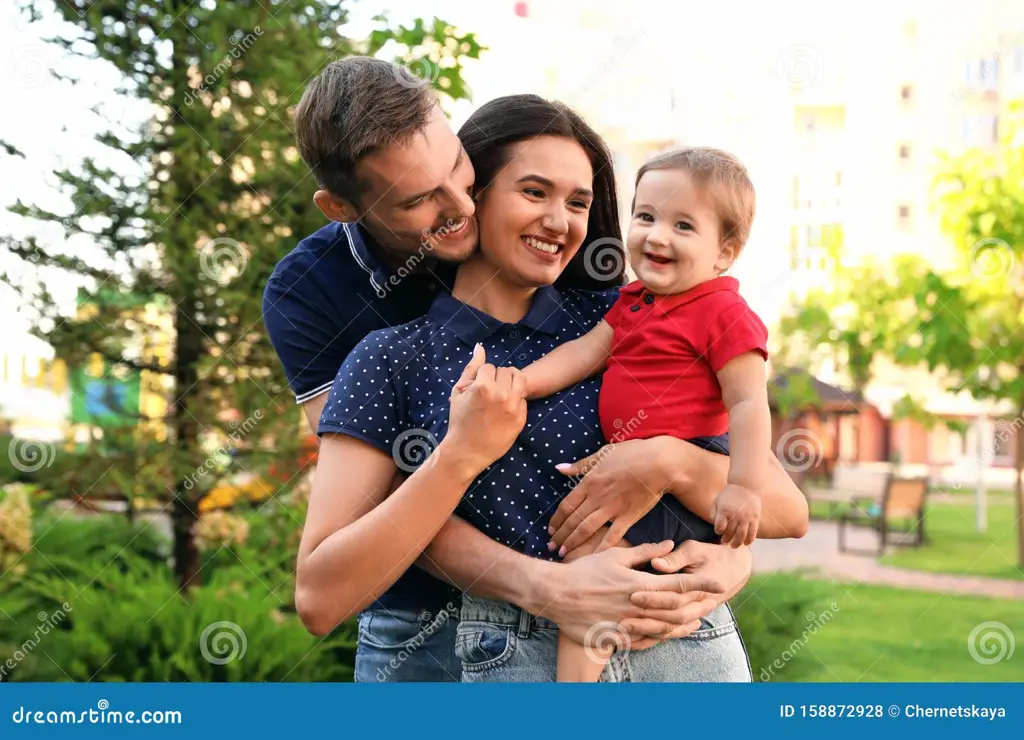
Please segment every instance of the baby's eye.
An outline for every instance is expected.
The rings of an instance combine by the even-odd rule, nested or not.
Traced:
[[[692,225],[685,221],[681,221],[676,224],[676,228],[682,231],[688,231],[693,230]]]
[[[635,215],[635,218],[642,221],[649,222],[653,222],[653,218],[649,213],[640,212]]]

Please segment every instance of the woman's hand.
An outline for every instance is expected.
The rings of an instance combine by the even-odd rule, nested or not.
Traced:
[[[602,527],[611,522],[611,526],[605,538],[596,551],[601,551],[617,544],[631,527],[656,505],[671,481],[662,464],[659,437],[606,445],[596,453],[573,464],[556,466],[559,471],[568,476],[582,476],[571,493],[561,502],[549,525],[553,545],[549,545],[550,549],[560,548],[559,553],[563,556],[589,539]]]
[[[470,360],[452,391],[448,431],[442,444],[449,453],[459,456],[468,465],[479,472],[506,454],[525,425],[527,410],[525,380],[520,370],[512,367],[496,367],[486,362],[485,351],[481,345],[477,345]]]

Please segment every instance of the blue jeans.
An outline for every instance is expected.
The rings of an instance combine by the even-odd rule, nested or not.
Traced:
[[[456,640],[456,652],[462,662],[464,682],[552,682],[556,680],[558,628],[554,623],[542,617],[535,617],[512,605],[465,595]],[[647,650],[615,652],[599,679],[603,682],[752,682],[752,673],[747,655],[729,605],[721,605],[705,618],[700,629],[687,637],[664,641]]]
[[[459,682],[461,675],[461,664],[455,655],[454,648],[458,619],[457,606],[452,606],[435,614],[425,610],[372,608],[360,613],[355,670],[355,681],[364,683],[381,682]]]

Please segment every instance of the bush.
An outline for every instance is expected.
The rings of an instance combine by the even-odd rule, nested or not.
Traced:
[[[102,570],[89,582],[77,568],[69,579],[48,574],[26,576],[10,600],[12,619],[0,624],[0,648],[18,659],[6,678],[16,681],[328,681],[351,680],[354,661],[355,635],[347,625],[324,642],[308,634],[296,617],[281,610],[279,604],[246,568],[221,569],[208,584],[180,594],[170,568],[122,553],[123,570],[94,563],[92,570]]]

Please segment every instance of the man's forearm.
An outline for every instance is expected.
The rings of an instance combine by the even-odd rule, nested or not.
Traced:
[[[459,517],[452,516],[416,562],[417,566],[475,596],[513,603],[531,613],[537,613],[547,607],[542,591],[544,569],[558,565],[521,554],[492,539]]]
[[[706,521],[710,521],[710,512],[716,496],[727,483],[730,463],[729,457],[702,449],[683,440],[666,436],[656,438],[658,445],[656,456],[662,469],[663,479],[671,481],[667,489],[689,510]],[[804,536],[807,526],[807,501],[776,458],[766,451],[769,457],[764,484],[759,489],[762,496],[762,518],[758,531],[758,537],[768,539]]]

